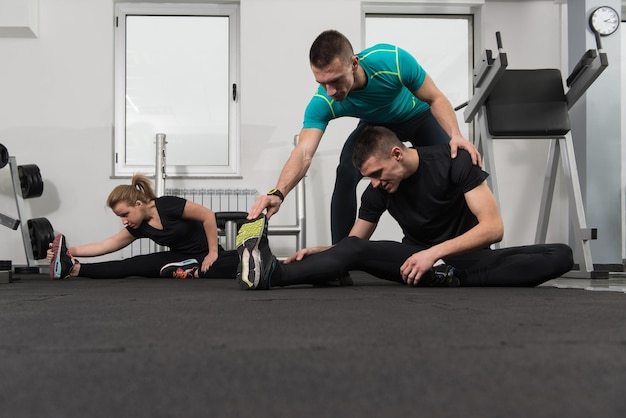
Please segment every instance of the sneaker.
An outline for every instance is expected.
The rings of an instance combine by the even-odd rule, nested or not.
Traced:
[[[50,279],[65,279],[70,277],[70,272],[75,264],[72,256],[66,245],[64,235],[58,234],[55,238],[52,245],[53,257],[50,266]]]
[[[277,262],[269,247],[267,236],[267,222],[265,216],[261,215],[262,216],[253,221],[243,224],[239,230],[236,240],[236,245],[240,260],[237,272],[237,280],[241,288],[245,290],[252,289],[268,289],[271,287],[270,280],[271,275],[276,267]]]
[[[188,259],[183,261],[170,263],[163,266],[160,271],[160,277],[173,278],[183,279],[190,278],[195,278],[195,273],[199,267],[199,262],[195,259]]]
[[[456,287],[460,286],[460,281],[455,275],[455,268],[449,265],[445,264],[439,264],[431,269],[432,274],[427,277],[423,275],[419,282],[419,286],[436,287]]]

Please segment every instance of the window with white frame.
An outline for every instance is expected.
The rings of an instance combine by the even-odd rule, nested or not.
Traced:
[[[174,4],[118,3],[116,7],[115,50],[115,115],[114,176],[129,176],[139,171],[149,175],[155,172],[157,134],[165,134],[166,175],[172,177],[231,177],[239,175],[239,143],[238,58],[239,6],[235,4]]]

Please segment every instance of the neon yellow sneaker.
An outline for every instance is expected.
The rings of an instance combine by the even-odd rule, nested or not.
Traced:
[[[245,290],[252,289],[270,289],[270,277],[276,266],[276,259],[271,252],[267,237],[267,221],[264,214],[258,218],[245,224],[240,227],[236,240],[237,249],[240,259],[236,278],[241,288]]]

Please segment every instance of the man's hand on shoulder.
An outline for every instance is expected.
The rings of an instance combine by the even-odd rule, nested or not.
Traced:
[[[458,149],[464,149],[470,154],[473,164],[478,166],[482,168],[482,163],[480,154],[474,145],[466,139],[460,135],[456,135],[451,138],[449,143],[451,150],[451,154],[452,158],[456,158]]]

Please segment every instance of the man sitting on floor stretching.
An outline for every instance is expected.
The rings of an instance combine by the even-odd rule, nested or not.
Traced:
[[[566,244],[541,244],[490,250],[490,245],[503,239],[503,225],[495,198],[485,180],[488,174],[473,164],[467,151],[460,150],[456,159],[451,158],[449,144],[408,149],[390,129],[373,125],[362,132],[355,145],[353,163],[371,182],[363,194],[358,218],[348,237],[333,246],[302,249],[280,264],[272,254],[267,241],[267,223],[264,216],[242,226],[237,238],[240,261],[237,278],[243,289],[268,289],[275,286],[324,283],[333,278],[341,277],[351,270],[364,271],[379,278],[415,286],[535,286],[564,274],[573,267],[572,249]],[[385,210],[398,222],[405,234],[402,242],[369,240]]]

